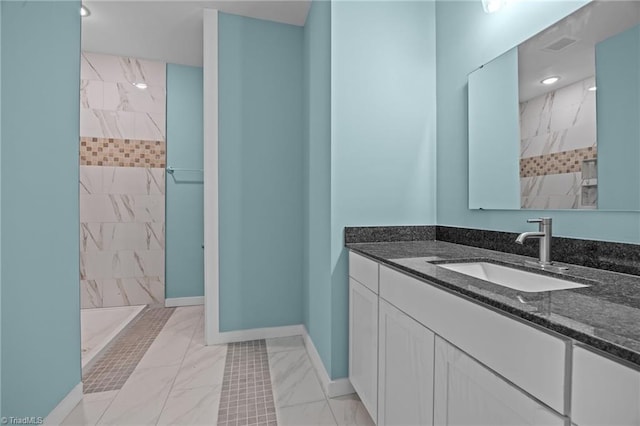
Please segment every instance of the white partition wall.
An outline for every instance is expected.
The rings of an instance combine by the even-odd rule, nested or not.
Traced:
[[[204,10],[203,19],[204,30],[203,51],[203,80],[204,146],[203,150],[204,156],[204,237],[205,245],[204,249],[205,311],[205,340],[207,344],[215,344],[219,333],[219,309],[218,305],[219,295],[218,215],[218,65],[218,11],[212,9]]]

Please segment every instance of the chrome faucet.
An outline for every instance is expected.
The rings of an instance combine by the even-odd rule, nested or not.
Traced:
[[[525,261],[526,264],[538,267],[543,269],[560,270],[566,270],[566,267],[560,267],[553,265],[550,259],[551,255],[552,229],[552,218],[548,217],[543,217],[536,219],[528,219],[527,223],[539,223],[539,228],[538,232],[525,232],[520,234],[515,241],[515,242],[522,245],[526,239],[535,238],[539,239],[539,259],[537,262],[531,261]]]

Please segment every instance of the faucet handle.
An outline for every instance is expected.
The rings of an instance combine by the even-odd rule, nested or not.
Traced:
[[[527,223],[538,223],[546,225],[550,225],[552,222],[552,218],[550,217],[539,217],[541,218],[533,219],[527,219]]]

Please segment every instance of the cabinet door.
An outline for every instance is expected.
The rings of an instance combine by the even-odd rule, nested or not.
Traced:
[[[615,425],[640,425],[640,372],[615,362],[591,351],[576,346],[573,356],[572,421],[579,426]]]
[[[502,426],[525,425],[565,425],[567,420],[513,386],[466,354],[440,338],[436,336],[434,402],[434,425],[481,425]]]
[[[353,279],[349,279],[349,286],[349,370],[349,376],[351,383],[358,394],[369,414],[375,422],[377,409],[377,382],[378,360],[378,296],[366,287]]]
[[[380,299],[379,342],[378,418],[378,425],[411,426],[433,424],[433,397],[434,333],[391,305]]]

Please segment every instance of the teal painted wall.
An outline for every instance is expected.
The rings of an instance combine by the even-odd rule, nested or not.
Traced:
[[[519,172],[520,144],[518,73],[518,50],[514,48],[470,74],[468,79],[469,149],[469,208],[520,209],[520,181]],[[492,108],[486,108],[487,103]]]
[[[2,356],[2,416],[45,416],[81,381],[80,334],[78,156],[79,132],[80,30],[79,1],[51,2],[30,2],[2,2],[1,47],[2,60],[1,135],[1,187],[2,201],[1,224],[2,303],[1,314]]]
[[[2,308],[1,310],[2,302],[2,243],[1,245],[2,237],[2,163],[2,125],[1,127],[2,119],[2,93],[1,89],[2,85],[2,2],[0,2],[0,416],[2,416],[2,325]]]
[[[304,217],[305,221],[304,244],[305,259],[303,298],[304,323],[326,368],[330,372],[331,360],[331,262],[330,258],[331,238],[331,111],[331,3],[327,1],[316,1],[312,3],[304,29],[304,105],[305,109],[304,166]]]
[[[204,295],[204,255],[202,247],[204,230],[203,203],[203,172],[183,171],[176,171],[173,175],[166,173],[166,248],[166,281],[165,292],[167,298],[194,297]],[[203,170],[203,76],[201,67],[167,64],[167,166]]]
[[[586,3],[586,1],[514,2],[497,14],[484,14],[480,1],[436,2],[437,38],[437,132],[438,136],[437,157],[437,224],[444,225],[521,232],[532,229],[532,225],[524,223],[527,218],[550,215],[554,218],[554,234],[560,236],[636,243],[640,242],[639,215],[633,212],[569,211],[510,211],[504,210],[482,211],[468,209],[468,176],[467,75],[476,68],[498,56]]]
[[[219,18],[219,157],[220,330],[225,331],[297,324],[303,323],[302,303],[303,245],[303,28],[220,13]]]
[[[596,73],[598,164],[598,209],[615,209],[640,210],[640,193],[637,188],[640,181],[640,143],[640,79],[640,26],[636,26],[596,45]]]
[[[399,1],[362,2],[333,2],[331,15],[332,37],[331,52],[332,74],[331,107],[332,138],[331,211],[332,325],[332,360],[330,372],[333,379],[348,375],[348,288],[346,251],[343,247],[343,230],[345,226],[422,224],[434,224],[436,219],[435,148],[436,123],[435,84],[435,2]]]

